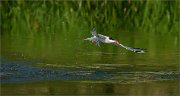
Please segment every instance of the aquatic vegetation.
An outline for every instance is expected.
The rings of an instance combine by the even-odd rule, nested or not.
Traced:
[[[179,71],[173,70],[170,72],[161,68],[157,70],[156,67],[153,68],[157,71],[151,71],[153,70],[148,68],[144,68],[140,65],[139,68],[135,70],[133,70],[134,68],[133,67],[129,65],[115,64],[103,64],[97,65],[96,63],[96,67],[90,66],[55,66],[55,64],[46,64],[42,63],[43,67],[38,67],[37,64],[42,62],[33,61],[19,60],[12,61],[5,58],[1,58],[1,60],[2,60],[0,69],[1,73],[0,72],[1,83],[11,83],[22,82],[43,81],[53,80],[70,81],[75,81],[73,82],[82,81],[93,81],[105,83],[109,82],[114,83],[133,83],[142,82],[166,80],[178,80],[180,73],[177,72]],[[36,66],[32,66],[35,62]],[[129,71],[126,69],[130,69]],[[142,70],[146,69],[146,71]]]

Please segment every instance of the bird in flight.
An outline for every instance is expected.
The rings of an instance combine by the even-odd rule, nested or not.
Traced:
[[[97,34],[96,30],[94,27],[93,30],[92,29],[91,34],[94,36],[89,38],[87,38],[83,40],[88,40],[94,43],[98,46],[100,46],[100,43],[105,43],[114,44],[118,46],[120,46],[128,50],[138,53],[145,53],[145,49],[137,48],[135,48],[129,47],[119,43],[117,40],[112,39],[112,38],[101,34]]]

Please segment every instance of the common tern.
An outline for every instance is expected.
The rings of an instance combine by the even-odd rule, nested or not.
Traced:
[[[97,34],[95,27],[91,32],[91,35],[92,33],[93,37],[87,38],[83,40],[88,40],[94,43],[99,46],[100,46],[101,41],[103,43],[107,43],[114,44],[118,46],[120,46],[128,50],[138,53],[145,53],[145,49],[137,48],[135,48],[129,47],[119,43],[117,40],[112,39],[112,38],[101,34]]]

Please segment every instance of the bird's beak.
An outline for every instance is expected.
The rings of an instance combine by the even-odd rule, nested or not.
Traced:
[[[119,45],[119,42],[115,40],[114,44],[115,43],[117,45]]]

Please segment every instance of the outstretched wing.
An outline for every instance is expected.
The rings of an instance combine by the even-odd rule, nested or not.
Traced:
[[[138,53],[145,53],[145,50],[140,48],[134,48],[125,46],[121,44],[119,44],[120,46],[128,50]]]
[[[109,37],[106,36],[101,34],[97,34],[97,37],[102,40],[104,40]]]
[[[93,36],[93,37],[85,39],[83,40],[88,40],[94,43],[98,46],[100,46],[100,42],[96,36]]]
[[[106,36],[101,34],[97,34],[96,29],[94,27],[93,30],[91,32],[92,35],[98,37],[100,39],[106,39],[108,37]]]

